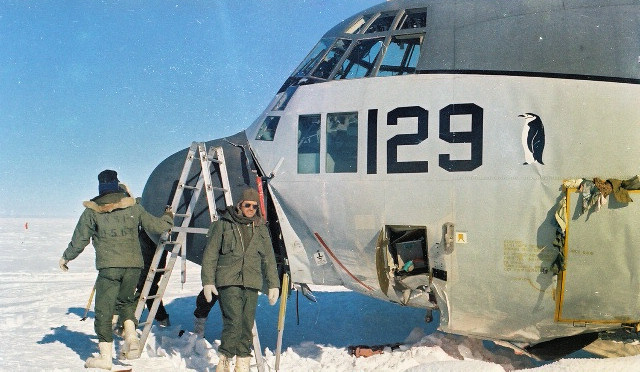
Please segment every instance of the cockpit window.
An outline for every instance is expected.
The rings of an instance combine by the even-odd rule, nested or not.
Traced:
[[[327,53],[313,73],[312,76],[324,79],[328,79],[331,73],[342,57],[349,46],[352,40],[344,39],[338,39],[334,45],[328,53]]]
[[[272,111],[281,111],[285,109],[289,101],[297,89],[299,87],[295,85],[288,85],[284,91],[280,91],[279,94],[281,94],[279,99],[277,101],[272,108]]]
[[[277,128],[280,118],[279,116],[267,116],[263,122],[257,133],[256,140],[269,141],[273,141],[274,139]]]
[[[365,15],[354,22],[349,28],[345,30],[345,33],[354,34],[356,34],[362,31],[364,27],[372,17],[374,15],[372,14],[368,14],[370,15]]]
[[[348,79],[369,76],[375,65],[375,61],[381,50],[384,39],[384,37],[379,38],[363,39],[358,41],[347,58],[345,59],[340,68],[336,73],[333,79]]]
[[[299,116],[298,133],[298,174],[310,174],[319,173],[320,167],[320,130],[321,116],[319,115],[303,115]]]
[[[426,9],[416,9],[414,10],[407,10],[398,23],[397,28],[402,30],[406,29],[421,28],[426,27]]]
[[[390,29],[396,14],[394,13],[382,13],[379,17],[375,19],[367,29],[365,33],[369,33],[382,32],[388,31]]]
[[[357,156],[358,134],[358,112],[349,112],[347,113],[331,113],[327,114],[326,132],[326,162],[325,169],[327,173],[353,173],[357,172]]]
[[[379,69],[377,76],[394,76],[415,73],[416,67],[420,54],[422,35],[403,35],[393,37],[390,42]]]
[[[305,59],[299,66],[292,76],[299,77],[307,76],[316,64],[333,42],[334,39],[330,38],[321,39]]]
[[[396,76],[416,73],[421,56],[425,55],[424,49],[420,43],[424,42],[427,23],[427,8],[416,8],[361,15],[354,19],[338,38],[326,37],[319,42],[279,90],[278,94],[285,92],[275,106],[274,110],[284,110],[286,103],[295,91],[288,88],[334,80],[378,76]]]

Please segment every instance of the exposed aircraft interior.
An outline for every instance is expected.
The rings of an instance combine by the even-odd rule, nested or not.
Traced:
[[[377,256],[378,277],[382,290],[391,298],[395,298],[397,302],[403,305],[415,305],[418,301],[422,307],[436,309],[437,305],[434,297],[430,292],[430,277],[431,267],[428,256],[426,227],[422,226],[392,225],[386,225],[378,237],[378,244],[379,250]]]

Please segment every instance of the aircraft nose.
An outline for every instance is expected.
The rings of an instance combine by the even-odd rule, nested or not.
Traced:
[[[249,145],[245,132],[243,131],[232,136],[204,142],[207,150],[213,147],[221,147],[224,158],[224,167],[228,176],[231,201],[225,200],[224,194],[220,189],[224,188],[221,181],[220,164],[212,162],[210,166],[211,178],[214,191],[214,201],[216,209],[222,210],[240,200],[242,193],[246,187],[256,187],[256,165],[249,149]],[[179,186],[181,176],[184,172],[186,176],[184,184],[188,186],[195,186],[201,172],[200,157],[196,154],[190,166],[186,164],[189,147],[171,155],[162,161],[153,171],[147,181],[142,195],[141,204],[148,212],[156,216],[162,215],[166,205],[171,205]],[[190,227],[208,228],[211,222],[209,215],[209,207],[203,190],[194,207],[188,225]],[[192,261],[200,264],[202,251],[206,243],[204,237],[190,236],[191,241],[188,241],[187,258]],[[177,214],[184,214],[187,210],[187,204],[195,190],[184,188],[183,196],[178,202],[175,208]],[[177,217],[174,222],[180,226],[182,218]],[[157,241],[157,236],[151,236],[152,240]]]

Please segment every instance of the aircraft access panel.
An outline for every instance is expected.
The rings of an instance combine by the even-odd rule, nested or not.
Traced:
[[[627,204],[618,202],[612,194],[608,198],[608,202],[598,211],[582,212],[582,194],[575,189],[568,189],[566,193],[567,201],[567,225],[564,249],[566,270],[560,273],[557,301],[556,320],[560,322],[589,323],[637,323],[640,319],[640,278],[637,274],[640,270],[640,247],[636,245],[640,238],[640,190],[629,190],[629,194],[635,201]]]

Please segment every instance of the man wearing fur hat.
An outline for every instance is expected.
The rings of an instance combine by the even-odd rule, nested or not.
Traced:
[[[237,355],[235,371],[249,371],[251,355],[252,332],[257,304],[258,291],[263,288],[263,277],[267,283],[269,303],[274,306],[279,295],[279,282],[274,253],[269,232],[259,211],[259,194],[254,188],[244,190],[242,199],[235,208],[230,207],[221,215],[219,220],[212,223],[208,233],[208,243],[203,254],[201,274],[204,295],[209,303],[216,295],[220,305],[223,323],[217,372],[229,372],[232,358]]]
[[[137,302],[135,290],[143,265],[143,260],[138,235],[139,226],[154,234],[161,234],[171,229],[173,222],[172,212],[168,211],[160,218],[151,215],[133,198],[120,188],[116,172],[112,170],[105,170],[98,175],[99,185],[99,196],[83,203],[86,208],[79,219],[73,234],[72,239],[59,262],[62,271],[68,271],[67,263],[77,257],[91,241],[96,251],[96,267],[99,272],[96,282],[95,313],[94,327],[99,341],[99,357],[89,357],[85,364],[85,368],[96,368],[111,369],[112,365],[113,336],[112,331],[112,316],[115,310],[119,310],[119,318],[124,324],[124,340],[123,355],[128,359],[138,358],[142,352],[136,330],[135,310]]]

